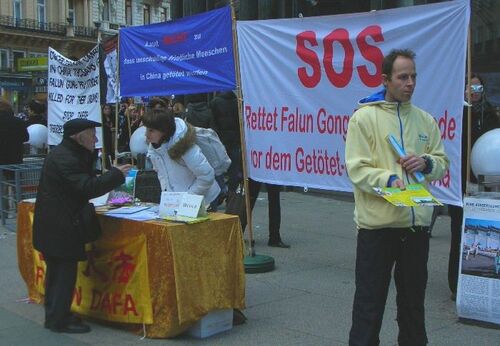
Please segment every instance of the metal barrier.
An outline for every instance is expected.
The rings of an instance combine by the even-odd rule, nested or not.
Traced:
[[[479,192],[489,191],[494,192],[500,192],[500,175],[478,175],[478,180]]]
[[[7,219],[11,219],[15,218],[17,211],[17,204],[22,200],[36,197],[40,177],[44,159],[43,157],[33,157],[29,158],[25,158],[25,162],[21,164],[0,165],[0,210],[1,224],[8,228],[12,225],[7,225]]]

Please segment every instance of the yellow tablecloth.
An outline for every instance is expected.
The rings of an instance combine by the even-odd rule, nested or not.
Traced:
[[[231,308],[245,309],[245,278],[243,262],[244,248],[239,220],[235,216],[211,212],[209,221],[191,225],[158,221],[139,222],[100,215],[100,220],[103,231],[103,238],[115,237],[119,239],[141,235],[146,235],[149,282],[153,315],[153,323],[146,326],[146,336],[153,338],[167,338],[180,334],[211,310]],[[29,297],[40,304],[44,300],[35,288],[35,271],[34,267],[30,213],[34,211],[34,204],[21,202],[18,207],[17,232],[18,262],[21,275],[27,286]],[[135,329],[142,330],[142,325],[134,325]]]

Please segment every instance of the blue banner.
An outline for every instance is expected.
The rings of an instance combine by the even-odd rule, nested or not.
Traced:
[[[231,13],[230,6],[173,21],[143,26],[132,27],[120,29],[119,48],[120,70],[120,86],[121,96],[152,96],[190,94],[235,89],[235,75],[233,47]]]

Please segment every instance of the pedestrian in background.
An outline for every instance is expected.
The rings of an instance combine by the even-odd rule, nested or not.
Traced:
[[[282,241],[280,232],[281,222],[281,211],[280,196],[281,186],[273,184],[259,182],[249,178],[248,180],[249,186],[251,210],[253,210],[261,188],[261,185],[264,184],[266,188],[268,201],[268,215],[269,219],[268,240],[268,246],[273,247],[286,248],[290,248],[290,246]],[[246,218],[242,222],[242,230],[244,231],[247,223]]]
[[[19,164],[23,162],[23,143],[29,141],[29,135],[24,122],[20,119],[15,117],[11,104],[4,99],[0,97],[0,165]],[[6,209],[14,208],[14,206],[9,207],[8,204],[11,200],[7,198],[10,194],[13,194],[13,189],[7,185],[2,184],[1,188],[4,189],[3,194],[4,198],[3,202]],[[2,171],[4,175],[3,179],[11,180],[14,179],[14,170],[10,171]],[[9,215],[3,214],[6,218]]]
[[[198,127],[207,128],[211,128],[215,130],[214,118],[211,110],[209,107],[207,100],[207,95],[203,93],[201,94],[194,94],[186,96],[187,102],[186,108],[186,112],[182,115],[185,120],[192,125]]]
[[[114,150],[113,135],[114,130],[115,126],[114,125],[115,121],[114,120],[115,116],[113,111],[113,107],[109,104],[102,105],[102,115],[103,127],[102,131],[103,135],[103,145],[106,156],[107,156],[106,161],[110,160],[107,158],[111,158],[111,162],[107,162],[107,167],[110,167],[115,156]]]
[[[227,187],[231,191],[236,191],[237,187],[242,181],[242,157],[241,148],[240,129],[238,109],[238,102],[236,96],[232,91],[218,93],[210,103],[210,107],[212,111],[218,135],[225,147],[229,157],[232,161],[227,173],[228,177]]]
[[[39,124],[47,126],[47,119],[46,108],[47,110],[46,104],[37,100],[33,100],[28,103],[27,108],[28,115],[26,123],[26,127],[35,124]]]
[[[471,99],[471,149],[480,136],[486,132],[500,126],[500,122],[497,118],[494,109],[486,99],[485,94],[485,85],[481,77],[477,74],[473,73],[471,76],[470,85],[466,86],[464,97],[467,101],[467,90],[470,90]],[[449,205],[448,210],[451,220],[450,228],[451,236],[448,271],[448,281],[452,300],[456,301],[456,296],[458,281],[459,262],[461,257],[461,252],[460,248],[462,231],[463,207],[459,206]],[[467,183],[468,133],[468,105],[463,109],[462,126],[462,168],[461,166],[462,193],[468,192],[471,193],[477,192],[477,179],[470,170],[470,177],[471,181]]]
[[[15,117],[12,106],[4,99],[0,97],[0,165],[15,164],[23,163],[23,144],[29,140],[29,135],[26,127],[24,123],[21,119]]]

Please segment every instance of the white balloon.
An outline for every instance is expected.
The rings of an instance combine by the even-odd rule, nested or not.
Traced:
[[[47,127],[41,124],[35,124],[28,126],[27,130],[29,134],[29,139],[27,143],[36,148],[41,149],[45,148],[47,146],[48,138],[48,131]]]
[[[488,131],[478,138],[473,147],[471,153],[471,167],[475,176],[482,175],[500,175],[500,128]]]
[[[147,153],[148,148],[148,144],[146,140],[145,133],[146,135],[146,127],[142,126],[138,128],[132,133],[129,144],[130,150],[134,158],[136,158],[138,154],[145,153],[143,154]]]

